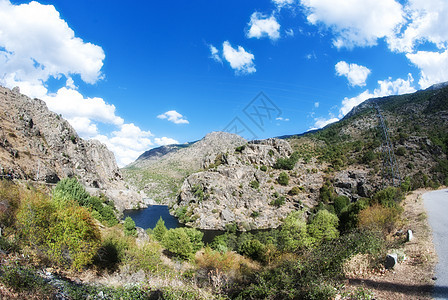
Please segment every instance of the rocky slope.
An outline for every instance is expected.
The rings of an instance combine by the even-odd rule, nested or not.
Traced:
[[[17,87],[11,91],[0,86],[0,173],[4,177],[42,182],[49,184],[57,183],[62,178],[75,176],[93,193],[104,193],[115,202],[116,207],[120,210],[136,207],[143,204],[141,196],[134,191],[127,189],[121,173],[116,163],[113,153],[108,150],[106,146],[95,140],[86,141],[80,138],[70,124],[60,116],[50,111],[42,100],[30,98],[21,94]]]
[[[233,151],[236,147],[246,143],[246,140],[234,134],[222,132],[212,132],[199,141],[181,147],[177,146],[173,148],[166,146],[162,148],[156,148],[151,154],[151,150],[144,154],[137,160],[122,170],[126,180],[140,189],[145,192],[148,197],[162,203],[170,204],[174,202],[178,191],[183,181],[187,176],[204,168],[204,166],[214,161],[218,153]],[[156,153],[162,153],[166,151],[168,153],[161,156]]]
[[[184,149],[177,149],[154,160],[138,161],[126,170],[125,176],[156,197],[160,195],[171,208],[172,213],[189,226],[206,229],[224,229],[227,224],[234,224],[241,230],[277,227],[288,213],[299,208],[310,209],[317,205],[326,205],[339,196],[345,196],[352,202],[364,197],[369,197],[376,191],[389,185],[404,183],[404,189],[448,184],[448,85],[442,84],[412,94],[371,99],[354,108],[344,119],[321,130],[286,138],[247,142],[237,136],[223,133],[212,133],[202,140]],[[384,165],[383,136],[376,107],[377,105],[388,128],[388,135],[394,151],[400,180],[393,181],[389,171]],[[279,167],[278,162],[291,160],[294,156],[297,161],[289,168]],[[281,184],[280,175],[286,173],[289,181]]]

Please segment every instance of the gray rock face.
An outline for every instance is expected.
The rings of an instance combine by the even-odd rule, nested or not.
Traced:
[[[121,172],[116,163],[113,153],[108,150],[106,146],[95,140],[86,141],[81,139],[69,123],[60,116],[50,111],[42,100],[30,98],[19,93],[18,88],[12,91],[6,88],[0,87],[0,173],[9,175],[14,178],[50,183],[57,183],[61,178],[76,176],[86,187],[91,188],[95,191],[104,193],[114,201],[117,208],[121,210],[138,206],[142,201],[141,196],[125,187]]]
[[[153,157],[148,159],[139,159],[122,170],[126,180],[145,192],[148,197],[160,201],[161,203],[170,204],[175,201],[176,194],[182,183],[187,176],[202,169],[215,162],[216,157],[220,153],[226,154],[234,151],[236,147],[243,145],[247,143],[245,139],[237,135],[225,132],[213,132],[208,134],[202,139],[185,147],[178,148],[164,155],[157,158]]]
[[[306,195],[292,196],[287,194],[291,187],[282,186],[275,182],[281,170],[271,169],[278,157],[286,157],[293,153],[289,143],[283,140],[275,139],[268,140],[250,142],[246,145],[231,153],[221,153],[217,155],[219,159],[208,160],[203,161],[206,167],[213,166],[209,170],[192,174],[183,183],[179,193],[177,202],[173,207],[173,211],[185,206],[188,225],[203,229],[224,229],[227,224],[235,223],[240,230],[246,230],[278,227],[289,212],[301,206],[301,199]],[[285,203],[277,206],[271,202],[283,196]],[[292,177],[291,183],[298,183],[298,178]],[[268,170],[262,171],[260,166],[265,166]],[[217,160],[221,163],[216,165]]]

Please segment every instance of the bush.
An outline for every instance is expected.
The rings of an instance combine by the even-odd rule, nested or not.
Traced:
[[[284,221],[281,227],[279,235],[279,246],[283,251],[292,252],[296,251],[300,249],[308,248],[311,244],[311,240],[307,232],[307,226],[302,212],[297,211],[289,214]]]
[[[280,196],[282,197],[279,197],[269,203],[270,205],[278,207],[283,206],[281,205],[285,204],[285,200],[286,200],[284,196]]]
[[[299,154],[296,150],[289,158],[278,158],[276,162],[273,167],[276,169],[290,170],[294,169],[295,166],[299,158]]]
[[[262,260],[264,255],[265,249],[264,245],[258,240],[256,239],[251,239],[251,240],[244,241],[240,247],[239,252],[244,255],[253,259],[261,261]]]
[[[336,238],[339,236],[339,232],[337,229],[339,220],[337,216],[331,213],[326,210],[320,210],[314,217],[311,222],[308,226],[308,232],[311,237],[314,238],[315,242],[318,244],[324,241],[328,241]]]
[[[136,236],[137,234],[136,225],[132,218],[128,216],[128,217],[125,218],[124,223],[124,231],[125,235],[130,236]]]
[[[202,237],[203,239],[203,233],[193,228],[188,228],[182,227],[168,230],[165,234],[162,239],[162,245],[168,250],[180,258],[185,259],[192,259],[195,253],[203,247]]]
[[[287,173],[286,172],[282,172],[277,179],[277,182],[281,185],[285,186],[288,185],[289,181],[289,177]]]
[[[266,172],[267,170],[267,166],[263,165],[260,167],[260,169],[261,171]]]
[[[250,187],[254,189],[258,189],[260,185],[258,181],[256,180],[254,180],[250,182],[249,185]]]
[[[359,227],[368,229],[372,231],[376,231],[381,232],[385,235],[389,234],[394,230],[399,219],[400,218],[401,210],[396,208],[389,207],[385,207],[378,204],[373,204],[375,205],[366,208],[360,211],[359,216]]]
[[[74,201],[69,201],[63,205],[54,202],[44,195],[39,193],[34,193],[22,202],[17,215],[17,228],[22,243],[38,253],[43,253],[52,261],[62,266],[69,266],[73,268],[79,269],[91,263],[96,252],[99,246],[100,236],[99,232],[90,213],[85,208],[81,207]]]
[[[296,186],[292,188],[288,193],[290,195],[296,195],[300,194],[301,191],[299,187]]]
[[[375,194],[372,199],[372,203],[378,203],[386,207],[398,207],[398,203],[401,202],[404,198],[404,196],[398,188],[392,187],[387,187],[387,188],[376,193]]]
[[[342,231],[348,231],[354,229],[358,226],[358,213],[362,210],[369,206],[368,205],[369,199],[365,198],[362,198],[355,202],[350,204],[343,209],[342,210],[339,216],[339,222],[340,220],[339,229]]]
[[[348,197],[344,196],[339,196],[334,199],[334,205],[335,213],[339,216],[342,211],[345,207],[350,204],[350,201]]]
[[[164,220],[160,217],[153,230],[153,234],[154,238],[158,241],[162,241],[164,235],[167,231],[168,229],[166,228]]]
[[[24,291],[31,292],[38,290],[47,291],[48,293],[49,289],[48,286],[44,279],[43,279],[36,274],[35,271],[28,268],[16,265],[11,266],[3,265],[0,268],[0,281],[6,286],[13,289],[15,291],[20,292]]]

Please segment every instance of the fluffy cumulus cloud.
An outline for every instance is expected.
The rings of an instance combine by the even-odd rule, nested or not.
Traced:
[[[63,19],[52,5],[44,5],[33,1],[28,4],[14,5],[8,0],[0,0],[0,83],[7,85],[14,82],[24,90],[35,92],[49,77],[58,77],[62,75],[68,77],[72,74],[79,74],[84,82],[95,83],[102,77],[101,70],[105,56],[104,52],[101,47],[84,41],[76,36],[73,31]],[[38,93],[46,92],[41,87]],[[25,82],[24,87],[20,86],[20,82]]]
[[[440,49],[446,49],[448,42],[448,23],[446,20],[446,16],[448,16],[448,2],[444,0],[409,0],[405,8],[406,14],[407,12],[408,23],[402,33],[392,36],[388,41],[391,49],[395,51],[404,52],[413,52],[414,48],[420,43],[429,42],[434,44]]]
[[[153,144],[150,138],[154,135],[149,131],[143,131],[137,126],[132,123],[128,124],[124,124],[120,126],[120,130],[114,131],[109,136],[103,135],[98,135],[94,137],[104,143],[115,155],[119,166],[122,167],[134,161],[137,157],[150,148]]]
[[[328,118],[315,118],[315,123],[313,127],[308,130],[314,130],[322,128],[332,123],[339,121],[339,118],[338,118],[331,116]]]
[[[362,1],[356,0],[340,0],[336,3],[332,0],[301,0],[300,3],[304,7],[307,18],[310,23],[316,25],[322,25],[332,30],[336,37],[333,41],[334,45],[339,48],[344,47],[350,48],[356,46],[371,46],[376,44],[379,38],[391,36],[397,31],[405,20],[402,6],[398,1],[390,0],[366,0]]]
[[[421,76],[419,82],[420,87],[424,89],[436,83],[448,81],[448,49],[442,52],[419,51],[415,53],[410,53],[406,55],[409,60],[418,67],[421,71]]]
[[[366,84],[366,80],[368,76],[371,72],[368,68],[355,64],[348,64],[348,63],[344,61],[340,61],[335,65],[336,73],[339,76],[346,76],[351,86],[365,86]]]
[[[157,116],[157,118],[161,119],[165,119],[176,124],[189,124],[189,121],[181,114],[174,110],[171,110]]]
[[[95,98],[86,98],[76,90],[65,87],[59,89],[56,94],[51,94],[42,98],[47,104],[50,110],[55,111],[63,115],[65,119],[83,118],[109,124],[120,125],[124,123],[123,119],[115,114],[116,109],[114,105],[108,104],[101,98],[93,97]]]
[[[254,12],[251,16],[250,21],[248,24],[249,28],[246,34],[248,38],[256,38],[258,39],[266,37],[270,38],[272,40],[277,40],[280,36],[280,25],[276,20],[275,16],[271,15],[270,17],[258,12]]]
[[[231,68],[235,70],[236,74],[241,75],[250,74],[256,72],[254,61],[255,58],[254,55],[246,51],[243,47],[239,46],[235,50],[227,40],[223,44],[223,56],[226,61],[230,64]]]

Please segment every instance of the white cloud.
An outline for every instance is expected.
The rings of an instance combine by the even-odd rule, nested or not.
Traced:
[[[279,8],[281,8],[286,6],[290,6],[296,1],[294,0],[272,0],[273,3]]]
[[[348,63],[344,61],[340,61],[335,65],[336,73],[339,76],[346,76],[351,86],[365,86],[366,84],[366,80],[368,76],[371,72],[368,68],[355,64],[348,64]]]
[[[183,115],[174,110],[171,110],[157,116],[157,118],[162,119],[167,119],[167,120],[176,124],[189,124],[189,121],[185,119]]]
[[[162,146],[173,144],[178,144],[180,143],[176,140],[171,138],[165,137],[161,137],[163,138],[155,138],[154,141],[157,145]]]
[[[149,131],[143,131],[137,126],[132,123],[120,125],[120,131],[113,131],[110,136],[103,135],[99,135],[93,138],[97,139],[106,145],[115,155],[118,165],[122,167],[134,161],[137,157],[150,148],[153,144],[149,138],[154,135]]]
[[[223,55],[227,62],[229,62],[232,69],[234,69],[236,73],[241,75],[248,74],[256,72],[254,61],[254,55],[248,52],[242,47],[238,45],[238,49],[234,49],[228,41],[223,42]]]
[[[85,83],[92,84],[103,78],[101,71],[105,55],[101,47],[84,41],[78,37],[63,19],[52,5],[43,5],[33,1],[28,4],[14,5],[8,0],[0,0],[0,84],[10,88],[19,86],[22,93],[32,97],[37,97],[45,101],[50,110],[63,115],[75,129],[82,138],[95,138],[103,142],[115,155],[119,166],[123,166],[133,161],[143,152],[153,145],[150,139],[152,135],[150,131],[144,131],[133,124],[126,124],[122,118],[117,115],[115,106],[98,97],[86,97],[78,91],[72,75],[78,75]],[[59,79],[66,78],[65,87],[55,87],[56,93],[49,93],[46,83],[52,77]],[[119,130],[106,134],[99,133],[98,123],[105,123],[115,125]],[[166,142],[170,139],[164,137],[159,140]]]
[[[290,28],[290,29],[285,30],[285,34],[290,37],[293,37],[295,35],[294,30]]]
[[[339,121],[339,119],[335,117],[330,116],[328,119],[324,118],[315,118],[315,123],[313,127],[308,130],[314,130],[322,128],[332,123]]]
[[[404,31],[400,34],[392,37],[388,39],[389,45],[392,51],[407,52],[413,52],[415,46],[420,43],[429,42],[433,43],[440,49],[446,49],[448,45],[448,22],[445,20],[448,15],[448,2],[444,0],[409,0],[406,6],[407,17],[409,21]]]
[[[314,105],[315,108],[318,108],[320,104],[319,102],[315,102]]]
[[[412,87],[413,79],[411,74],[408,74],[407,80],[399,78],[394,81],[390,78],[383,80],[378,81],[378,87],[371,94],[368,89],[356,96],[351,98],[345,97],[342,101],[342,107],[340,108],[338,117],[334,117],[331,113],[329,118],[315,118],[315,124],[310,130],[318,129],[324,127],[329,124],[339,121],[343,117],[349,112],[356,106],[360,104],[366,100],[372,98],[382,97],[392,95],[398,95],[407,93],[411,93],[416,91],[414,87]]]
[[[280,25],[272,14],[269,18],[265,15],[258,12],[254,12],[251,16],[250,21],[248,24],[250,27],[246,34],[248,38],[255,38],[259,39],[264,37],[268,37],[272,40],[277,40],[280,36]]]
[[[333,45],[339,48],[344,47],[351,48],[355,46],[371,46],[377,44],[377,39],[385,37],[392,36],[400,27],[404,21],[404,13],[401,5],[397,1],[391,0],[366,0],[362,1],[356,0],[340,0],[336,2],[332,0],[300,0],[301,4],[305,8],[308,21],[312,24],[316,25],[321,24],[333,31],[337,38],[333,40]]]
[[[84,98],[84,96],[76,90],[64,87],[59,89],[56,94],[52,94],[42,97],[42,98],[47,104],[50,110],[54,111],[61,114],[67,119],[82,118],[86,118],[90,120],[117,125],[120,125],[124,123],[123,119],[115,114],[115,106],[111,104],[107,104],[102,98]]]
[[[51,77],[58,77],[64,74],[67,78],[72,74],[79,74],[82,80],[88,83],[94,83],[102,78],[101,70],[105,56],[102,48],[90,43],[85,43],[82,39],[78,38],[52,5],[43,5],[34,1],[28,4],[14,5],[8,0],[0,0],[0,83],[9,86],[13,82],[28,82],[28,92],[36,93],[35,87],[39,87]],[[37,93],[45,92],[41,87]],[[22,83],[21,88],[27,85]]]
[[[219,50],[215,47],[213,45],[209,45],[209,47],[211,54],[210,58],[214,59],[217,62],[222,63],[222,60],[219,54]]]
[[[378,81],[378,88],[375,89],[373,93],[371,93],[367,90],[363,92],[357,96],[350,98],[347,97],[342,100],[342,106],[339,112],[339,117],[341,118],[347,114],[352,108],[360,104],[366,100],[371,98],[388,96],[391,95],[396,95],[415,92],[415,89],[412,84],[414,80],[411,74],[408,74],[407,80],[399,78],[393,81],[391,78],[385,79],[387,80]]]
[[[443,51],[445,52],[439,53],[440,52],[421,51],[411,54],[406,54],[407,58],[421,70],[421,76],[419,80],[419,84],[422,89],[426,88],[436,83],[448,81],[448,50]]]
[[[281,121],[287,122],[291,120],[289,118],[277,117],[276,120]]]

